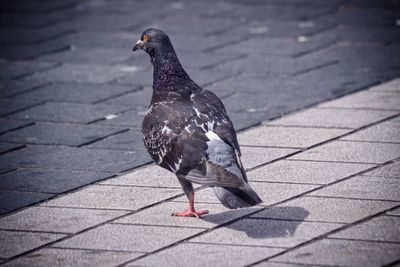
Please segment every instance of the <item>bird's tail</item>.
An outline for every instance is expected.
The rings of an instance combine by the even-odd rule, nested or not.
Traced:
[[[233,209],[253,206],[258,204],[262,202],[262,200],[257,194],[250,186],[249,184],[245,183],[245,185],[237,188],[233,187],[213,187],[215,193],[217,197],[224,206],[228,208]]]

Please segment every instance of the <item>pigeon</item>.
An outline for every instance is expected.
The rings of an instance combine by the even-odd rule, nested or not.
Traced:
[[[145,147],[156,164],[175,174],[189,202],[189,208],[181,212],[176,212],[171,215],[186,217],[200,217],[209,212],[205,210],[195,210],[193,183],[213,188],[214,193],[225,207],[232,209],[254,206],[263,201],[250,186],[241,159],[241,153],[234,127],[221,100],[212,92],[204,89],[197,85],[189,76],[183,68],[179,60],[167,34],[159,29],[150,28],[144,31],[140,38],[134,46],[133,51],[144,50],[150,57],[153,68],[153,92],[149,108],[142,123],[142,131]]]

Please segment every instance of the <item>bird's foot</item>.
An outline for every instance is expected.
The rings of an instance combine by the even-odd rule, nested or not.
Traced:
[[[207,210],[191,210],[187,209],[181,212],[176,212],[172,214],[172,216],[185,217],[195,217],[199,219],[202,215],[207,214],[210,212]]]

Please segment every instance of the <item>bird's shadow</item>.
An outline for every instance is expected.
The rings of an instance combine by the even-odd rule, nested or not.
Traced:
[[[237,231],[245,232],[248,237],[256,239],[287,237],[293,236],[296,230],[309,214],[309,212],[303,208],[299,207],[287,206],[289,207],[272,207],[261,211],[263,208],[252,208],[226,211],[218,214],[212,214],[202,217],[202,220],[216,224],[220,224],[259,210],[260,212],[256,213],[250,217],[236,221],[223,227]]]

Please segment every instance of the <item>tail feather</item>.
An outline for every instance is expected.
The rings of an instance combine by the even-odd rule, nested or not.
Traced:
[[[215,193],[217,197],[225,207],[232,209],[247,207],[253,206],[261,203],[262,200],[257,194],[250,186],[247,182],[244,186],[240,187],[213,187]]]

